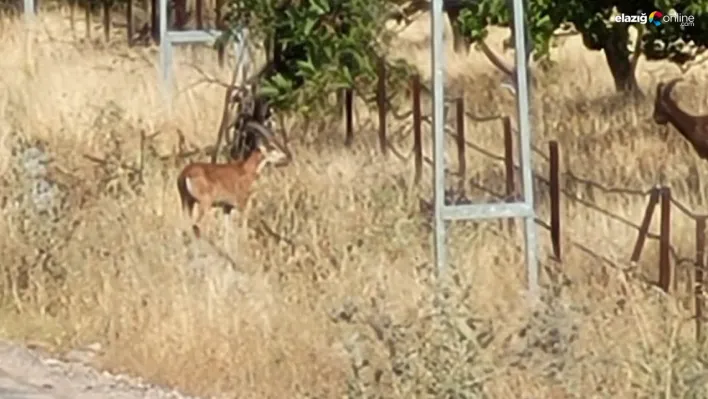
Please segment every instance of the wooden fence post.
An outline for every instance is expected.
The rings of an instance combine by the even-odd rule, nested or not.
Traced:
[[[638,262],[640,258],[646,239],[654,212],[659,199],[659,188],[653,188],[650,193],[649,203],[648,204],[641,224],[639,230],[637,239],[630,260],[632,262]]]
[[[461,95],[456,101],[456,123],[457,133],[456,140],[459,171],[460,185],[459,190],[463,194],[466,180],[466,162],[465,147],[466,143],[465,136],[465,110],[464,95]]]
[[[668,293],[670,289],[672,275],[671,270],[670,253],[670,249],[671,199],[671,191],[669,187],[661,187],[661,212],[660,235],[659,262],[659,285],[664,291]]]
[[[420,181],[422,174],[423,159],[422,148],[422,117],[420,97],[421,89],[420,75],[414,75],[412,78],[412,103],[413,113],[414,153],[415,170],[414,181],[416,184]]]
[[[388,155],[386,138],[387,128],[386,124],[387,116],[387,104],[386,81],[386,67],[384,58],[379,58],[378,63],[378,71],[377,94],[376,93],[379,116],[379,143],[382,154]]]
[[[703,341],[703,310],[704,306],[703,295],[704,280],[705,252],[706,238],[705,234],[706,226],[706,217],[699,217],[696,221],[696,254],[695,277],[694,281],[695,287],[695,296],[696,338],[697,342],[702,343]]]
[[[345,99],[344,103],[345,121],[345,146],[350,148],[353,143],[353,89],[348,88],[344,90],[344,95]]]
[[[560,207],[559,154],[558,141],[549,141],[550,172],[549,180],[550,182],[551,208],[551,235],[553,250],[557,261],[561,262],[561,236],[560,213]]]

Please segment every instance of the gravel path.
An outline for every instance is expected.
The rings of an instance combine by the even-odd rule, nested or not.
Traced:
[[[0,399],[165,399],[169,398],[180,399],[196,399],[171,390],[144,383],[137,379],[98,371],[78,362],[67,362],[50,358],[16,344],[0,341]]]

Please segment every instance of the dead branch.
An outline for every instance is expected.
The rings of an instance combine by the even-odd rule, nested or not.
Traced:
[[[227,262],[234,271],[239,272],[243,272],[242,268],[238,264],[233,257],[232,257],[222,248],[213,241],[207,237],[201,237],[208,245],[212,252],[222,259]],[[239,291],[243,292],[241,288],[238,288]]]
[[[83,157],[88,160],[98,164],[105,167],[105,166],[114,165],[119,167],[122,169],[137,173],[139,172],[139,169],[133,166],[123,162],[119,163],[112,162],[101,158],[86,154],[83,154]]]
[[[202,77],[196,81],[191,83],[186,87],[179,92],[181,93],[200,85],[203,84],[212,84],[220,86],[226,89],[230,88],[229,84],[217,78],[212,76],[206,72],[196,64],[192,63],[188,65],[192,68]]]
[[[275,239],[277,243],[283,242],[293,248],[297,246],[295,242],[288,238],[276,232],[263,220],[261,220],[261,226],[252,228],[259,234],[262,235],[267,235]]]

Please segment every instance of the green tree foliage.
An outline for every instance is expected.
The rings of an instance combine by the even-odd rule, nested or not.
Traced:
[[[296,110],[306,112],[322,106],[327,95],[339,89],[355,87],[364,91],[375,86],[377,60],[383,55],[393,35],[384,27],[393,6],[385,0],[229,0],[227,21],[232,30],[241,26],[248,26],[251,38],[257,42],[267,43],[266,47],[271,49],[270,62],[260,78],[259,91],[268,101],[271,106],[280,110]],[[403,63],[392,60],[392,64],[399,70]]]
[[[553,43],[554,31],[571,23],[582,36],[585,46],[592,50],[603,50],[618,92],[636,92],[638,88],[635,76],[636,59],[633,55],[636,44],[630,43],[629,27],[635,25],[640,33],[639,48],[649,59],[666,59],[681,65],[693,58],[692,49],[702,49],[708,47],[708,0],[683,0],[678,3],[666,0],[651,1],[555,0],[528,0],[527,5],[527,19],[535,59],[546,59]],[[513,17],[510,0],[466,0],[458,18],[461,33],[472,43],[486,37],[488,25],[509,26]],[[693,15],[694,26],[682,26],[678,23],[672,22],[656,26],[650,23],[615,22],[615,15],[647,15],[654,11],[660,11],[666,15],[672,10],[684,15]]]

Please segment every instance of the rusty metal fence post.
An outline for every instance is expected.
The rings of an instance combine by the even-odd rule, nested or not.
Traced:
[[[561,262],[561,242],[560,207],[559,154],[558,141],[549,141],[550,174],[549,178],[550,186],[551,208],[551,236],[553,251],[557,261]]]
[[[415,74],[412,78],[412,96],[414,145],[414,155],[415,169],[414,182],[417,183],[420,181],[422,174],[423,161],[422,146],[422,130],[421,126],[422,120],[421,104],[420,99],[421,87],[420,76]]]
[[[215,24],[217,29],[222,31],[226,28],[222,17],[223,0],[216,0],[215,7],[215,20],[216,18]],[[224,67],[225,59],[225,47],[223,43],[219,43],[217,49],[218,59],[218,63],[219,67]],[[269,57],[268,53],[265,57]]]
[[[92,0],[88,0],[86,4],[85,15],[85,29],[86,27],[85,38],[88,40],[92,39],[91,38],[91,32],[92,18],[91,18],[93,2]]]
[[[649,203],[648,204],[641,224],[639,230],[637,238],[630,260],[632,262],[638,262],[642,252],[654,213],[657,204],[659,200],[659,188],[653,188],[650,193]]]
[[[103,23],[104,39],[107,44],[110,40],[111,16],[112,0],[102,0],[103,12]]]
[[[344,90],[344,96],[345,128],[345,146],[350,147],[353,143],[353,91],[350,87]]]
[[[127,43],[129,47],[133,46],[134,27],[133,22],[133,0],[127,0],[126,7],[126,11],[127,31],[126,36],[127,34]]]
[[[670,289],[672,275],[670,257],[670,235],[671,213],[671,190],[667,187],[661,187],[661,210],[660,233],[659,262],[659,285],[664,291],[668,293]]]
[[[69,15],[70,21],[70,28],[73,36],[74,34],[74,37],[76,33],[75,30],[75,20],[76,16],[75,16],[77,4],[77,0],[69,0],[69,7],[70,17]]]
[[[156,44],[160,42],[160,37],[159,14],[158,15],[159,8],[159,0],[150,0],[151,8],[151,15],[150,13],[151,20],[151,24],[152,32],[151,32],[153,40]]]
[[[456,123],[457,133],[456,138],[459,172],[460,185],[459,190],[461,193],[464,191],[466,176],[465,131],[465,110],[464,95],[462,95],[456,99]]]
[[[502,119],[503,125],[504,153],[505,175],[505,202],[512,203],[517,200],[517,195],[515,183],[514,154],[514,147],[513,134],[510,117],[506,116]],[[509,218],[507,223],[510,232],[514,227],[515,223],[515,219]]]
[[[705,234],[706,226],[706,216],[697,218],[696,223],[696,249],[694,289],[695,289],[695,308],[696,338],[697,342],[702,343],[703,341],[703,310],[704,306],[703,295],[704,280],[705,252],[706,238]]]
[[[377,66],[378,73],[377,92],[376,96],[377,100],[377,105],[379,113],[379,143],[382,154],[387,155],[388,151],[387,150],[386,136],[387,130],[387,103],[386,80],[386,67],[384,58],[380,58],[378,61],[378,68]]]
[[[516,199],[515,180],[513,145],[513,134],[511,126],[511,121],[509,117],[503,117],[504,148],[505,176],[506,180],[505,194],[507,202],[512,202]]]
[[[196,23],[197,29],[201,30],[204,29],[203,10],[203,0],[196,0]]]

